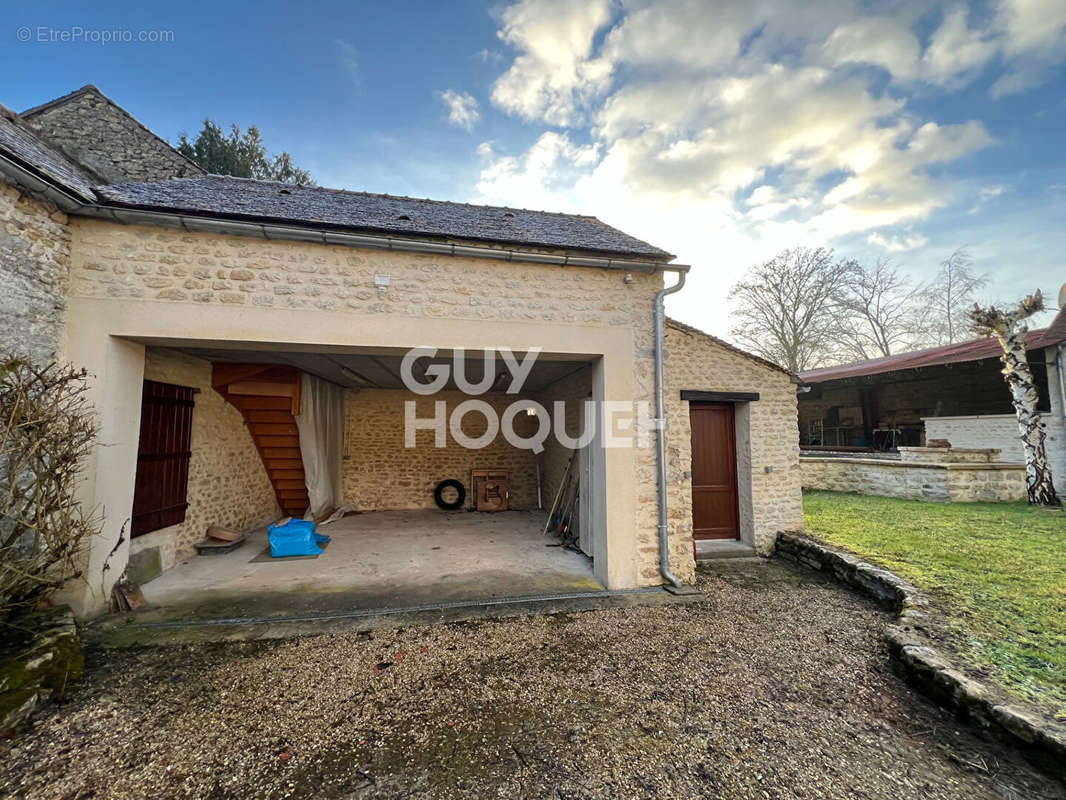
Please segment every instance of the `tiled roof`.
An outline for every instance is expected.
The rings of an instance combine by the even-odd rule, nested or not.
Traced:
[[[659,260],[672,259],[673,255],[603,223],[595,217],[391,196],[212,175],[155,182],[116,184],[97,188],[97,193],[105,204],[168,212],[399,235],[478,241],[567,250],[577,250]]]
[[[92,200],[94,179],[83,169],[70,160],[58,147],[54,147],[19,118],[16,114],[0,104],[0,153],[54,185],[87,200]]]
[[[803,383],[817,383],[854,377],[867,376],[918,368],[968,362],[1000,357],[1002,353],[1001,345],[995,338],[985,338],[880,358],[806,371],[798,374]],[[1049,328],[1028,331],[1026,338],[1027,350],[1036,350],[1066,341],[1066,312],[1060,312]]]

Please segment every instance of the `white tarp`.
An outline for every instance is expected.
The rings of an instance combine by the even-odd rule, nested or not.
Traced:
[[[305,373],[302,377],[300,411],[296,418],[299,435],[299,441],[310,505],[307,513],[315,518],[342,505],[342,483],[344,420],[344,391],[341,387]]]

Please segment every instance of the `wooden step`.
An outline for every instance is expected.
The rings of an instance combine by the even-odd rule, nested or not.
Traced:
[[[277,422],[288,423],[292,423],[292,413],[290,410],[282,411],[273,411],[258,409],[248,409],[244,414],[244,418],[248,421],[249,425],[259,425],[263,423],[270,425]]]
[[[306,495],[307,493],[307,484],[300,480],[291,480],[287,478],[273,478],[275,489],[298,489]]]
[[[291,409],[292,405],[291,397],[252,396],[226,395],[227,400],[233,405],[243,412],[247,410],[258,410],[289,411],[292,419]]]
[[[280,448],[290,448],[299,449],[299,440],[298,436],[253,436],[258,446],[263,449]]]
[[[275,459],[296,460],[300,460],[302,465],[302,461],[299,448],[268,448],[260,447],[260,455],[265,459],[271,460]]]
[[[299,436],[297,425],[290,423],[286,424],[282,423],[249,423],[248,427],[254,436],[289,436],[296,437],[297,441]]]
[[[293,459],[278,457],[273,457],[264,460],[268,470],[299,470],[303,475],[303,469],[302,460],[298,458]]]
[[[305,475],[302,469],[281,469],[268,465],[267,470],[272,480],[281,479],[279,480],[295,479],[304,482]]]

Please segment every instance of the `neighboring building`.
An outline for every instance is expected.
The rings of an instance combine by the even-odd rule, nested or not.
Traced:
[[[1003,378],[999,341],[989,338],[804,372],[799,376],[805,385],[798,399],[801,448],[813,455],[820,451],[856,452],[895,451],[900,447],[920,447],[935,440],[948,441],[953,448],[998,450],[1000,462],[1023,463],[1024,455],[1010,393]],[[1066,312],[1061,311],[1049,327],[1027,333],[1028,361],[1039,391],[1039,406],[1047,432],[1047,446],[1057,491],[1066,494],[1066,431],[1063,412],[1064,387],[1056,367],[1066,338]],[[821,467],[839,472],[842,467]],[[805,474],[813,474],[813,468],[805,467]]]
[[[453,430],[439,449],[430,430],[418,434],[416,448],[405,447],[403,400],[416,400],[418,418],[432,417],[438,399],[451,411],[463,397],[452,380],[439,397],[417,397],[398,380],[402,355],[413,346],[438,346],[437,364],[450,353],[508,347],[518,354],[542,351],[520,395],[549,409],[559,400],[568,430],[578,429],[586,399],[655,405],[653,304],[667,272],[684,273],[668,253],[588,217],[395,197],[205,175],[94,88],[85,88],[19,116],[5,110],[0,121],[0,271],[10,289],[1,300],[3,346],[41,359],[53,352],[94,375],[90,396],[99,413],[100,445],[86,471],[82,502],[103,512],[104,533],[90,542],[84,582],[70,596],[81,615],[103,611],[112,585],[127,568],[142,580],[164,571],[145,591],[164,584],[226,617],[245,613],[239,590],[251,580],[260,594],[290,586],[296,595],[278,595],[277,607],[311,609],[310,594],[328,589],[347,604],[402,601],[352,599],[364,573],[386,586],[408,576],[427,602],[456,597],[559,592],[561,584],[530,578],[531,564],[553,559],[588,576],[571,586],[611,590],[660,585],[655,447],[600,447],[607,436],[633,439],[633,425],[604,432],[576,452],[577,526],[584,556],[542,546],[540,514],[532,526],[506,514],[474,532],[479,515],[430,513],[435,485],[450,477],[470,486],[471,473],[485,469],[508,473],[510,507],[536,510],[567,490],[563,476],[575,452],[549,437],[540,455],[496,439],[482,451],[459,448]],[[711,538],[768,554],[777,531],[802,527],[794,378],[782,370],[686,326],[669,322],[664,335],[669,567],[683,582],[693,579],[693,534],[705,555]],[[334,501],[385,512],[344,518],[323,557],[296,565],[258,562],[236,553],[187,561],[210,525],[249,530],[318,502],[320,463],[337,464]],[[514,399],[494,383],[483,398],[500,410]],[[323,397],[337,415],[307,416]],[[523,415],[515,427],[533,436],[538,420]]]

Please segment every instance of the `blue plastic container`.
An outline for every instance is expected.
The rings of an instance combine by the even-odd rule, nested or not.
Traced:
[[[318,555],[323,552],[319,545],[330,541],[330,537],[325,535],[316,533],[314,520],[307,520],[292,519],[283,525],[269,525],[268,532],[271,558]]]

